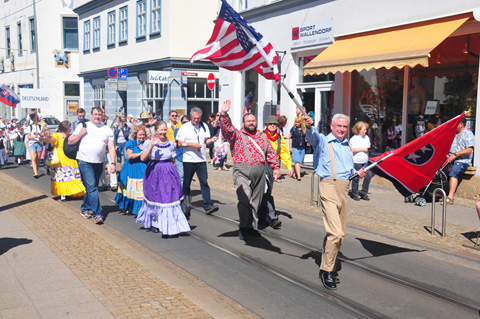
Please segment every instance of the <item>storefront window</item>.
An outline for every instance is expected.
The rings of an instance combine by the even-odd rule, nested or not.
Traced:
[[[163,119],[163,112],[164,96],[165,84],[159,83],[147,83],[146,81],[142,81],[142,110],[147,112],[154,111],[158,119]]]
[[[353,96],[352,125],[359,121],[363,121],[369,124],[368,134],[370,138],[373,152],[381,152],[399,147],[401,143],[401,138],[403,94],[403,70],[382,68],[377,70],[373,69],[368,71],[355,72],[352,77],[354,97]]]
[[[319,82],[334,81],[335,77],[333,73],[329,73],[327,74],[303,75],[302,83]],[[307,56],[305,57],[301,57],[300,60],[300,65],[302,70],[304,69],[302,68],[317,56]]]
[[[258,119],[258,98],[257,94],[258,82],[258,73],[251,70],[245,71],[245,78],[244,76],[245,81],[244,85],[245,89],[245,94],[243,114],[248,113],[253,113]]]

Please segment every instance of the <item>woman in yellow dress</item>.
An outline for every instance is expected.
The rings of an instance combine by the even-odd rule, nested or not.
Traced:
[[[67,196],[78,197],[82,197],[85,193],[85,188],[82,182],[81,176],[77,161],[66,157],[63,150],[63,146],[64,140],[69,133],[71,128],[69,121],[62,121],[59,126],[57,132],[54,133],[49,137],[42,138],[45,143],[52,143],[57,152],[59,163],[51,165],[51,191],[52,195],[60,195],[62,201],[65,201]]]

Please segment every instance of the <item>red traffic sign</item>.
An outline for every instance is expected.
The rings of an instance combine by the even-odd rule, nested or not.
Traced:
[[[209,73],[208,77],[207,78],[207,84],[209,89],[212,90],[215,88],[215,75],[213,73]]]
[[[117,68],[111,67],[108,71],[108,76],[111,78],[116,78],[118,74],[118,72]]]

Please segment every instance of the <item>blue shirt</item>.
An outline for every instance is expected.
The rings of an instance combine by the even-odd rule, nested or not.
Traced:
[[[77,120],[71,124],[71,129],[70,134],[74,134],[73,133],[78,125],[82,122],[78,120],[78,117]],[[85,118],[84,123],[86,123],[90,120],[86,119]]]
[[[333,177],[330,158],[330,154],[328,144],[332,144],[334,152],[334,157],[337,179],[348,180],[353,173],[355,173],[353,162],[353,154],[348,141],[346,138],[341,142],[331,133],[326,136],[320,133],[314,128],[306,129],[306,137],[308,142],[314,149],[314,166],[317,176],[331,178]]]

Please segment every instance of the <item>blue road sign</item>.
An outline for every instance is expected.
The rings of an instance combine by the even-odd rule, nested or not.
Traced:
[[[119,79],[123,80],[127,80],[128,73],[128,69],[120,68],[119,71]]]
[[[115,68],[113,67],[109,69],[108,72],[108,76],[111,78],[116,78],[118,74],[118,70]]]

